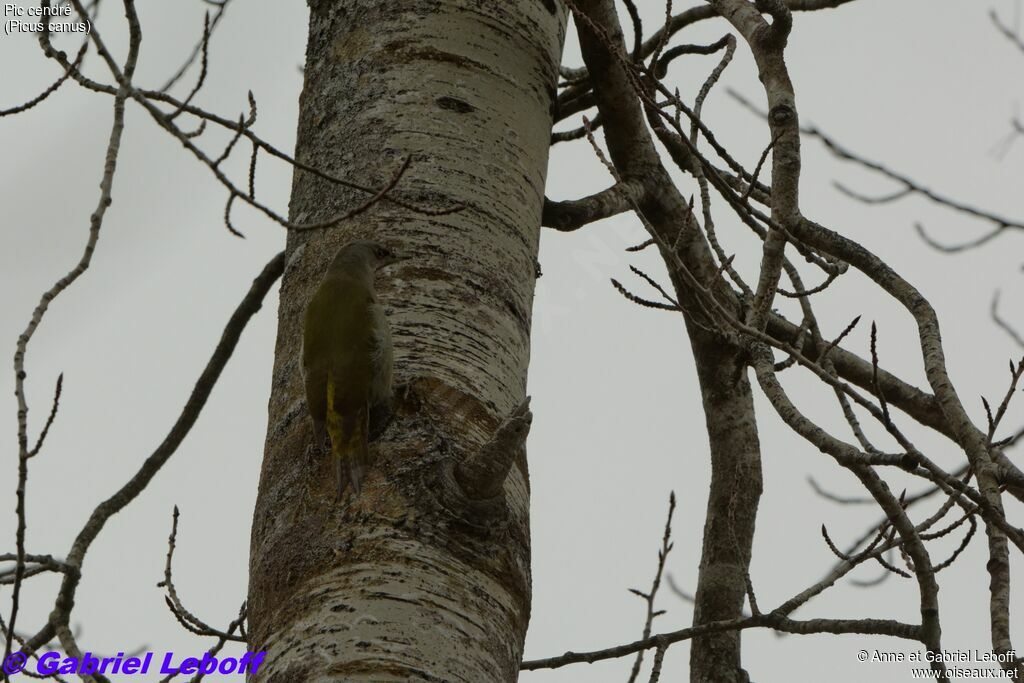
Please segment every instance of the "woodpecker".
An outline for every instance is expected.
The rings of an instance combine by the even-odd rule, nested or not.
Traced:
[[[303,367],[307,404],[313,426],[314,447],[321,450],[329,435],[331,452],[336,472],[338,497],[342,497],[350,484],[355,496],[359,495],[367,468],[371,465],[368,447],[371,414],[389,413],[392,394],[392,366],[393,352],[390,327],[375,294],[374,277],[377,270],[405,258],[389,247],[372,241],[355,241],[344,246],[337,253],[306,309],[303,337]]]

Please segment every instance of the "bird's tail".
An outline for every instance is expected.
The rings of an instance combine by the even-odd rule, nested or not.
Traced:
[[[352,430],[341,436],[339,440],[346,439],[341,448],[332,448],[332,454],[335,464],[338,497],[342,499],[347,488],[351,485],[354,495],[359,497],[366,470],[369,465],[369,457],[364,415],[363,419],[357,418],[351,421],[343,420]]]
[[[333,459],[339,499],[343,497],[350,484],[356,497],[360,494],[366,471],[370,464],[368,448],[368,409],[364,406],[355,410],[338,411],[331,400],[333,383],[328,382],[328,411],[326,425],[331,441],[331,455]]]

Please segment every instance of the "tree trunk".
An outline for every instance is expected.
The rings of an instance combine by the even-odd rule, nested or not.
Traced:
[[[692,324],[688,328],[698,374],[709,441],[712,472],[695,600],[693,625],[737,618],[742,614],[746,593],[757,510],[762,489],[762,477],[758,433],[744,353]],[[740,632],[732,631],[696,637],[691,646],[690,677],[691,683],[742,683],[749,680],[741,664]]]
[[[710,247],[693,215],[658,156],[632,82],[612,50],[625,54],[622,30],[613,0],[577,0],[590,25],[580,29],[581,51],[590,74],[598,74],[593,89],[612,161],[624,181],[641,181],[646,188],[636,207],[652,236],[657,240],[685,319],[699,380],[709,440],[712,473],[693,620],[694,626],[738,617],[742,614],[758,504],[762,489],[759,441],[745,353],[741,345],[709,318],[694,282],[713,291],[719,303],[734,307],[738,303],[714,261]],[[740,633],[732,632],[696,637],[691,644],[690,679],[694,683],[737,683],[748,679],[740,664]],[[694,159],[677,159],[683,168],[698,168]],[[602,27],[600,36],[590,26]]]
[[[550,112],[565,25],[564,9],[549,0],[344,0],[310,1],[310,28],[297,143],[297,159],[332,176],[381,187],[409,156],[413,162],[393,193],[404,202],[435,209],[464,207],[447,215],[426,215],[385,200],[356,218],[325,230],[290,232],[282,287],[267,439],[252,530],[249,595],[249,649],[268,653],[255,681],[515,681],[530,610],[528,487],[522,428],[498,429],[524,398],[536,258],[551,121]],[[311,451],[311,424],[305,404],[301,371],[301,320],[307,302],[337,247],[360,236],[396,245],[413,258],[378,274],[377,289],[394,333],[397,394],[393,421],[370,448],[376,459],[358,500],[338,503],[329,457]],[[295,171],[290,213],[293,222],[317,222],[344,213],[368,197],[309,171]]]

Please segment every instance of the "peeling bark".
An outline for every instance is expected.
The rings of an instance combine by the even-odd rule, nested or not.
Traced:
[[[565,11],[541,0],[413,0],[397,3],[380,0],[312,0],[304,90],[300,104],[297,158],[337,177],[383,184],[408,156],[414,161],[395,191],[404,201],[440,208],[461,204],[463,210],[443,216],[422,215],[385,200],[357,219],[326,231],[290,233],[288,240],[266,445],[252,530],[249,591],[250,649],[269,651],[257,681],[516,681],[530,608],[528,488],[525,454],[518,454],[499,495],[482,501],[465,496],[454,476],[453,465],[481,449],[524,398],[529,349],[529,331],[554,88],[565,25]],[[361,236],[396,245],[412,258],[378,274],[377,289],[394,334],[397,393],[393,421],[371,447],[377,457],[358,500],[339,504],[334,497],[329,459],[313,451],[300,371],[301,315],[327,264],[339,246]],[[296,171],[289,216],[296,221],[324,220],[367,198],[312,173]]]

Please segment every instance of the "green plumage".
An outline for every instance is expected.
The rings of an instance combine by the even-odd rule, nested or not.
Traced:
[[[339,497],[351,485],[355,495],[359,495],[366,471],[372,465],[368,445],[370,433],[370,415],[388,407],[391,399],[392,351],[390,328],[375,295],[374,276],[376,269],[401,259],[388,248],[372,242],[353,242],[339,251],[307,307],[304,323],[303,346],[303,365],[307,403],[313,425],[314,445],[319,448],[330,438],[330,451],[335,464]]]

